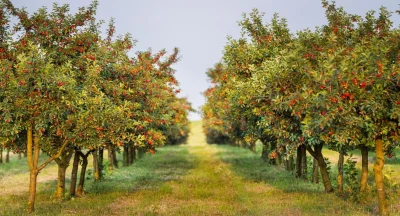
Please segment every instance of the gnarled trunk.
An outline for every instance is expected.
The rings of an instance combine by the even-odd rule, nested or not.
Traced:
[[[360,192],[365,192],[366,188],[367,188],[368,174],[368,148],[365,146],[361,146],[362,163],[361,177],[360,184]]]
[[[387,215],[388,211],[386,202],[384,186],[384,177],[382,172],[384,165],[385,161],[384,154],[383,142],[381,136],[376,139],[375,145],[376,157],[376,161],[374,165],[374,170],[376,186],[378,197],[379,215]]]
[[[80,150],[76,150],[74,156],[73,165],[71,173],[71,179],[69,193],[71,196],[75,196],[76,192],[77,175],[79,166],[80,158],[80,156],[78,152]]]
[[[333,192],[333,190],[329,176],[328,170],[327,169],[327,165],[322,154],[322,152],[323,144],[319,144],[314,146],[314,151],[311,146],[308,146],[306,147],[308,151],[318,162],[318,163],[320,170],[321,175],[325,190],[328,193]]]
[[[343,193],[343,174],[344,158],[344,152],[342,151],[339,152],[338,167],[338,174],[337,178],[338,184],[338,191],[339,193]]]

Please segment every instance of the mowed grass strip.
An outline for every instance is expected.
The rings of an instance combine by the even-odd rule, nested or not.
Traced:
[[[40,183],[36,207],[36,215],[333,215],[372,215],[375,210],[346,201],[334,194],[324,194],[322,184],[317,185],[295,179],[291,173],[285,171],[278,167],[270,166],[261,161],[258,154],[254,154],[248,150],[230,146],[207,145],[201,129],[201,122],[193,122],[192,127],[192,132],[188,145],[162,147],[155,155],[147,155],[130,167],[123,167],[110,173],[106,171],[105,180],[95,184],[92,179],[88,179],[86,188],[88,192],[84,197],[69,199],[63,203],[52,200],[57,178],[50,177],[55,173],[41,173],[43,179],[53,178]],[[8,194],[0,197],[0,215],[19,215],[24,214],[27,194],[19,192],[14,195]],[[9,174],[13,180],[12,175],[19,175],[24,172],[16,171]],[[27,187],[28,182],[24,182],[20,187]],[[53,164],[47,170],[56,170]]]

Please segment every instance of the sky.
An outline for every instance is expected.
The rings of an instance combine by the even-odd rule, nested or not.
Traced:
[[[242,19],[242,14],[251,12],[254,7],[265,14],[265,21],[270,20],[275,12],[287,19],[289,28],[294,32],[307,28],[312,29],[316,26],[320,26],[326,23],[324,12],[320,0],[205,0],[100,0],[96,18],[108,22],[111,18],[115,18],[116,33],[121,35],[127,33],[131,33],[134,39],[138,41],[134,50],[143,51],[150,48],[155,52],[164,48],[171,53],[174,47],[179,47],[181,60],[174,67],[181,89],[180,96],[187,97],[197,111],[206,102],[201,93],[210,86],[205,72],[222,59],[223,49],[227,42],[227,36],[239,38],[241,30],[236,23]],[[367,11],[372,10],[378,11],[382,5],[392,11],[400,10],[400,2],[396,0],[336,0],[336,5],[344,7],[347,12],[364,16]],[[51,10],[53,2],[70,5],[71,12],[76,12],[79,7],[90,5],[91,0],[10,0],[17,7],[26,7],[27,11],[31,13],[44,5]],[[396,27],[400,25],[400,15],[394,14],[392,18]],[[199,113],[191,113],[189,119],[194,120],[202,119]]]

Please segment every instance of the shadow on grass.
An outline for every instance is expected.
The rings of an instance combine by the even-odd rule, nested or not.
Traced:
[[[285,171],[283,167],[278,167],[270,165],[261,160],[259,154],[256,154],[246,149],[224,145],[216,145],[219,151],[217,155],[219,159],[230,165],[231,170],[245,179],[256,182],[264,182],[276,188],[289,193],[293,192],[306,193],[325,193],[322,184],[313,184],[294,177],[294,173]]]
[[[85,190],[88,191],[85,197],[72,199],[67,198],[68,201],[61,202],[54,200],[54,192],[57,184],[56,180],[49,181],[39,184],[36,205],[36,215],[76,214],[80,214],[89,211],[90,213],[94,209],[100,213],[103,208],[122,196],[133,193],[140,190],[163,190],[163,183],[174,180],[177,181],[197,165],[198,161],[193,155],[189,154],[187,146],[172,146],[162,148],[154,155],[146,155],[142,159],[138,160],[131,167],[124,167],[115,170],[111,173],[105,169],[105,173],[104,180],[94,183],[91,175],[88,175],[85,185]],[[26,209],[27,195],[9,195],[11,196],[0,197],[0,215],[21,215],[26,214],[25,207]],[[66,186],[66,192],[68,192],[70,179],[67,179]]]

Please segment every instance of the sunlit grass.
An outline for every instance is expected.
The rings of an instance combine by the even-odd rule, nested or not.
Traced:
[[[376,203],[358,205],[335,194],[324,194],[322,184],[314,184],[295,178],[293,173],[287,172],[281,167],[271,166],[263,162],[260,158],[261,145],[257,145],[257,154],[245,149],[224,145],[207,145],[201,130],[201,121],[192,123],[192,133],[187,145],[167,146],[158,149],[157,155],[147,155],[130,167],[124,167],[110,172],[105,170],[105,180],[95,184],[90,174],[86,187],[87,192],[83,197],[70,199],[64,202],[55,201],[53,197],[56,181],[57,168],[55,164],[51,164],[41,173],[36,206],[36,214],[41,215],[333,215],[373,215],[376,211]],[[28,179],[25,177],[28,173],[25,158],[20,161],[14,158],[10,164],[0,166],[0,173],[7,174],[1,178],[0,193],[0,215],[24,215],[27,196]],[[326,152],[332,159],[332,167],[333,171],[336,156],[334,152]],[[400,208],[391,203],[391,211],[395,216],[395,210]],[[399,167],[398,163],[392,163],[394,167]],[[69,174],[67,183],[69,186]]]

